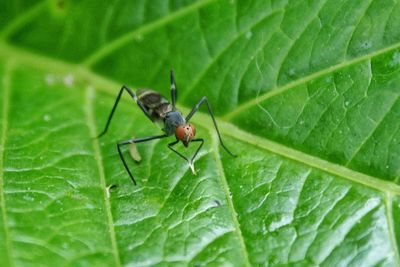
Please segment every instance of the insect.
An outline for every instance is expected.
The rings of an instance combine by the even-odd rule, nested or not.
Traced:
[[[152,90],[146,89],[140,89],[135,93],[126,85],[122,86],[111,111],[104,129],[97,137],[98,138],[106,134],[115,111],[123,93],[125,91],[129,94],[148,118],[155,123],[160,122],[164,124],[162,130],[165,134],[140,138],[135,138],[123,141],[117,143],[117,149],[121,160],[134,185],[136,185],[136,181],[128,166],[120,148],[126,145],[140,143],[163,138],[175,135],[176,140],[168,144],[168,148],[186,161],[187,161],[193,173],[195,173],[193,164],[194,160],[204,143],[204,138],[195,138],[196,132],[195,126],[188,122],[204,102],[207,106],[208,112],[211,117],[221,145],[227,153],[234,157],[236,157],[223,143],[215,118],[210,105],[206,97],[202,97],[185,118],[176,107],[177,91],[173,70],[170,71],[170,81],[171,103],[164,97],[160,94]],[[173,148],[181,141],[186,148],[191,143],[200,143],[193,156],[189,159]]]

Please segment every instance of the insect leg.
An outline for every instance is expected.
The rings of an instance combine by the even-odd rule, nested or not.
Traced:
[[[135,93],[128,87],[125,85],[123,85],[120,90],[113,107],[108,117],[106,125],[104,129],[97,137],[98,138],[104,135],[107,131],[112,119],[114,113],[121,98],[122,94],[124,91],[124,90],[128,92],[130,96],[134,99],[141,109],[150,120],[152,120],[151,116],[148,112],[147,110],[141,102],[137,97]]]
[[[178,142],[179,144],[179,140],[177,140],[173,142],[169,144],[168,143],[168,148],[170,149],[182,158],[189,163],[189,160],[184,156],[172,147],[175,146]]]
[[[196,139],[191,140],[191,142],[201,142],[201,143],[197,149],[194,155],[192,156],[191,160],[192,164],[194,160],[198,153],[202,147],[204,143],[204,139],[200,138]]]
[[[194,160],[204,143],[204,140],[202,139],[194,139],[190,141],[193,142],[201,142],[200,146],[197,149],[195,153],[190,160],[188,159],[172,147],[175,145],[180,141],[178,140],[177,140],[169,144],[168,145],[169,148],[178,155],[186,161],[187,161],[194,175],[195,174],[196,174],[193,163]]]
[[[170,79],[171,83],[170,87],[171,93],[171,99],[173,108],[175,108],[177,97],[177,90],[175,81],[174,77],[174,73],[172,69],[170,72]]]
[[[212,119],[213,123],[218,135],[218,137],[222,147],[224,148],[226,152],[228,152],[231,156],[236,157],[236,155],[231,152],[224,144],[221,137],[216,121],[210,105],[206,97],[204,96],[203,96],[200,101],[196,104],[186,118],[186,122],[188,122],[203,103],[205,102],[207,106],[208,110],[209,113]]]
[[[166,137],[168,136],[165,134],[163,135],[146,137],[142,138],[137,138],[119,142],[117,145],[118,152],[121,160],[133,183],[136,185],[136,181],[135,181],[134,177],[129,169],[127,164],[124,158],[121,150],[121,146],[122,146],[135,143],[139,143],[152,140],[159,139]]]

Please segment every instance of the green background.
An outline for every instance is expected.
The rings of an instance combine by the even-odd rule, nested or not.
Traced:
[[[372,266],[399,266],[400,210],[400,2],[393,0],[299,0],[293,1],[201,0],[159,0],[111,1],[79,0],[11,1],[0,1],[0,266]],[[100,139],[91,138],[101,131],[121,85],[126,84],[133,88],[151,88],[169,96],[169,69],[175,70],[179,106],[185,114],[205,94],[216,113],[225,144],[240,157],[232,158],[221,148],[205,107],[193,117],[198,136],[207,140],[195,164],[197,175],[192,175],[189,166],[166,148],[174,138],[137,145],[143,161],[136,165],[126,152],[129,164],[138,181],[138,186],[133,186],[120,161],[115,145],[117,141],[161,133],[126,96],[120,105],[108,134]],[[106,187],[117,183],[117,188],[108,192]]]

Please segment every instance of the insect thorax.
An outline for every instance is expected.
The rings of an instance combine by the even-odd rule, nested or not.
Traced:
[[[164,123],[164,128],[163,130],[169,135],[174,135],[175,133],[175,131],[178,126],[186,123],[185,119],[182,114],[178,111],[173,111],[168,113],[167,112]]]
[[[185,124],[185,119],[179,111],[175,111],[172,106],[167,99],[157,92],[149,89],[139,89],[136,93],[138,98],[143,104],[155,122],[163,122],[164,124],[163,130],[166,134],[171,135],[175,135],[175,129],[180,125]]]

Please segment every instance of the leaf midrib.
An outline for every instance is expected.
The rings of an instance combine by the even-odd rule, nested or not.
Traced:
[[[219,148],[219,140],[216,136],[216,133],[209,130],[210,134],[212,137],[212,142],[213,152],[216,162],[217,170],[220,174],[220,178],[223,188],[224,193],[228,208],[231,214],[232,219],[239,241],[240,248],[244,256],[244,261],[247,266],[251,266],[247,249],[243,234],[242,233],[239,221],[238,222],[237,213],[234,204],[231,197],[231,193],[228,182],[226,178],[223,165],[219,156],[220,149]],[[205,127],[207,130],[211,128]]]

